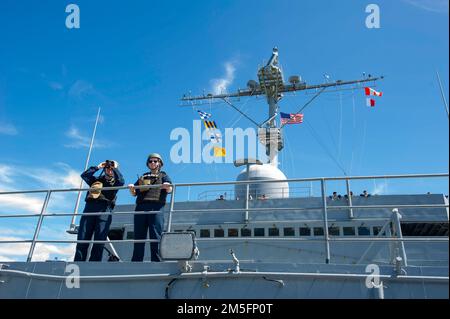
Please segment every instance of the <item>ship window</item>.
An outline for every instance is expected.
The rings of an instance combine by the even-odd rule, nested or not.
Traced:
[[[311,236],[311,229],[307,227],[300,227],[299,232],[300,236]]]
[[[339,236],[340,234],[340,228],[338,227],[329,227],[328,230],[330,236]]]
[[[254,236],[256,237],[260,237],[265,236],[265,229],[263,228],[255,228],[254,231]]]
[[[214,237],[224,237],[224,230],[222,229],[214,229]]]
[[[200,232],[200,237],[210,237],[210,230],[208,229],[201,229]]]
[[[428,237],[435,236],[448,236],[449,232],[449,226],[448,222],[434,223],[430,223],[424,222],[426,223],[401,223],[401,227],[403,236],[424,236]]]
[[[323,236],[324,234],[324,229],[321,227],[314,227],[314,236]]]
[[[285,227],[284,230],[284,236],[295,236],[295,229],[292,227]]]
[[[379,234],[382,228],[381,226],[374,226],[373,229],[373,235],[376,236]]]
[[[129,231],[128,233],[127,231],[126,239],[134,239],[134,231]]]
[[[241,231],[241,236],[243,237],[247,237],[251,236],[251,229],[246,228],[242,228]]]
[[[355,234],[355,228],[353,227],[343,227],[343,232],[344,236],[354,236]]]
[[[183,230],[181,229],[176,229],[178,230],[174,230],[174,232],[183,232]]]
[[[228,237],[238,237],[238,229],[228,229]]]
[[[279,228],[269,228],[268,230],[269,236],[279,236]]]
[[[111,229],[108,234],[108,238],[111,240],[123,240],[124,230],[125,229]]]
[[[360,226],[362,227],[358,227],[358,235],[361,236],[369,236],[370,234],[370,228],[368,227]]]

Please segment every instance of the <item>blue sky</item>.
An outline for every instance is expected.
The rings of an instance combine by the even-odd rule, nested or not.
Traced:
[[[181,107],[179,98],[185,93],[200,94],[214,91],[214,84],[221,80],[229,93],[245,86],[249,79],[256,79],[257,68],[269,59],[273,47],[277,46],[285,78],[297,73],[310,84],[325,82],[322,74],[329,74],[333,80],[360,79],[363,72],[387,77],[376,86],[383,93],[375,108],[367,108],[362,90],[325,93],[304,111],[305,119],[318,134],[319,143],[306,125],[292,125],[285,128],[285,147],[280,166],[288,178],[339,176],[344,174],[332,158],[339,162],[349,176],[448,172],[448,119],[442,103],[435,72],[439,70],[448,100],[449,61],[448,26],[448,1],[436,0],[377,1],[381,14],[381,29],[369,29],[365,27],[367,1],[352,0],[340,1],[134,1],[125,5],[123,1],[72,1],[80,7],[80,29],[67,29],[65,7],[72,2],[58,1],[37,2],[5,0],[0,2],[0,160],[0,190],[55,188],[75,187],[83,167],[98,105],[102,107],[102,117],[90,163],[95,165],[108,158],[119,161],[127,183],[135,182],[136,175],[144,172],[146,156],[151,152],[160,152],[166,159],[165,169],[175,182],[232,181],[239,172],[232,164],[174,164],[169,159],[170,150],[175,143],[168,138],[174,128],[181,127],[192,131],[192,121],[199,118],[191,107]],[[354,192],[361,192],[364,187],[377,193],[420,192],[426,191],[448,193],[447,180],[435,182],[393,183],[367,181],[368,185],[358,185]],[[223,103],[200,108],[212,113],[220,128],[229,126],[245,128],[252,127],[250,122]],[[235,102],[260,123],[267,118],[267,108],[263,99],[250,98]],[[295,113],[312,95],[302,92],[282,98],[279,104],[282,112]],[[0,208],[3,213],[22,202],[24,211],[36,211],[42,199],[13,197],[2,200]],[[74,196],[61,196],[53,208],[60,211],[73,208]],[[3,221],[3,238],[18,232],[11,223]],[[122,195],[120,203],[131,203],[132,197]]]

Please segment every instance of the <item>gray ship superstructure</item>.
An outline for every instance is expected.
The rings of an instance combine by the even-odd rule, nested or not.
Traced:
[[[249,299],[352,298],[449,298],[448,237],[449,205],[445,194],[417,194],[352,196],[351,185],[360,181],[387,180],[448,179],[448,173],[411,175],[326,177],[295,179],[288,179],[278,168],[278,154],[283,148],[282,125],[278,126],[275,119],[278,113],[278,102],[286,92],[315,89],[316,93],[311,101],[327,88],[374,81],[378,78],[308,85],[297,76],[291,77],[287,85],[278,64],[278,52],[275,48],[269,62],[258,71],[258,81],[249,81],[247,89],[230,94],[183,97],[186,102],[221,99],[232,106],[231,97],[265,95],[269,105],[268,119],[258,126],[259,140],[266,148],[267,164],[255,159],[236,160],[235,166],[242,169],[235,181],[219,183],[174,183],[170,202],[158,213],[165,214],[165,233],[161,240],[160,251],[163,261],[156,263],[148,262],[148,245],[144,262],[130,262],[134,241],[133,226],[134,205],[120,205],[116,207],[102,262],[33,261],[33,254],[36,244],[52,242],[38,239],[43,219],[49,216],[68,216],[73,214],[47,214],[47,207],[53,193],[79,190],[43,190],[47,195],[40,214],[29,215],[38,218],[35,232],[29,241],[30,253],[26,262],[3,262],[0,266],[0,298],[110,298]],[[178,200],[180,191],[189,187],[208,189],[195,200]],[[330,197],[330,184],[341,183],[348,190],[344,196]],[[314,184],[321,190],[315,196],[311,191],[298,193],[296,186]],[[217,198],[218,192],[210,188],[228,189],[226,196]],[[23,218],[28,216],[0,215],[0,218]],[[119,194],[127,191],[125,187],[121,187]]]

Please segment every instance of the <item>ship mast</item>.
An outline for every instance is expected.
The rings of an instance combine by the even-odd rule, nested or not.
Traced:
[[[278,103],[285,93],[310,90],[317,90],[317,93],[305,106],[323,92],[326,88],[343,86],[368,82],[374,82],[384,77],[373,77],[369,76],[358,80],[328,82],[319,84],[309,85],[298,76],[293,76],[289,77],[289,83],[284,82],[282,71],[278,64],[278,49],[275,47],[267,64],[259,69],[257,74],[258,78],[258,82],[250,79],[247,84],[247,89],[237,91],[233,93],[215,94],[210,94],[199,96],[188,96],[184,95],[180,100],[187,105],[195,105],[203,102],[215,100],[222,100],[234,108],[255,124],[258,128],[258,135],[259,141],[266,147],[266,154],[269,158],[269,163],[274,166],[278,166],[278,154],[283,148],[282,126],[278,124],[276,118],[279,112],[279,108]],[[229,99],[243,97],[257,96],[259,95],[265,95],[268,103],[268,119],[259,124],[254,121],[231,103]]]

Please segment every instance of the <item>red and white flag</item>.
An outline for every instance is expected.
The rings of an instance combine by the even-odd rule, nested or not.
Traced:
[[[375,100],[371,98],[367,98],[366,101],[367,106],[374,107],[375,105]]]
[[[380,96],[380,97],[382,96],[382,92],[379,92],[369,87],[365,87],[365,95],[368,96],[372,95],[375,96]]]

